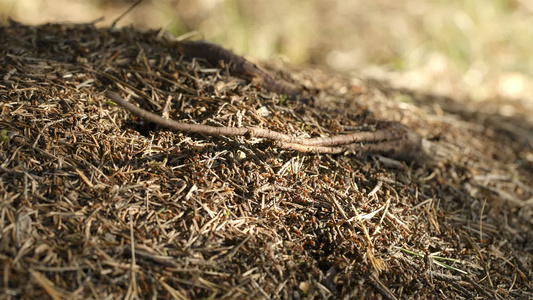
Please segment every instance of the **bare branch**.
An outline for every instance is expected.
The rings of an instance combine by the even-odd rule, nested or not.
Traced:
[[[108,91],[104,94],[113,101],[139,117],[162,127],[184,132],[203,134],[213,136],[240,136],[264,138],[275,142],[276,147],[303,152],[311,152],[336,154],[346,152],[363,153],[367,152],[374,153],[382,153],[397,158],[408,160],[419,160],[425,155],[422,146],[422,138],[408,127],[396,122],[378,122],[377,130],[372,132],[359,132],[342,135],[335,135],[330,137],[300,138],[267,129],[251,127],[219,127],[197,124],[191,124],[165,119],[158,115],[147,111],[132,104],[113,92]],[[360,144],[367,141],[369,144]]]

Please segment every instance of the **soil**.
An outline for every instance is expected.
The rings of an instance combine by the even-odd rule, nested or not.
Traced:
[[[2,299],[100,299],[104,298],[251,299],[533,299],[533,129],[529,117],[533,112],[515,102],[494,101],[482,106],[467,99],[452,99],[391,88],[382,83],[348,79],[304,67],[290,66],[276,61],[257,64],[272,77],[302,88],[314,101],[304,102],[268,91],[258,84],[236,76],[191,54],[184,55],[158,31],[139,31],[132,28],[97,28],[90,24],[55,24],[27,26],[13,22],[0,27],[0,259],[0,294]],[[170,131],[136,117],[104,96],[106,91],[115,91],[130,102],[166,118],[188,123],[224,127],[259,127],[298,137],[321,137],[372,130],[374,120],[399,122],[448,152],[419,160],[402,160],[363,151],[335,154],[304,153],[280,148],[268,140],[249,136],[231,137]]]

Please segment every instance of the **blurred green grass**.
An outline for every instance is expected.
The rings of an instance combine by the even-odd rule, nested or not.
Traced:
[[[153,28],[165,27],[178,36],[194,29],[199,32],[198,37],[219,43],[241,54],[263,60],[278,57],[296,64],[306,64],[351,76],[376,78],[390,81],[394,86],[411,88],[451,96],[467,96],[476,100],[500,100],[517,99],[533,103],[533,0],[496,0],[488,1],[460,0],[409,0],[398,2],[381,0],[371,1],[345,0],[200,0],[194,1],[147,0],[127,15],[119,24]],[[43,0],[0,0],[2,19],[10,17],[25,23],[62,22],[87,22],[103,16],[107,19],[99,25],[107,25],[135,1]]]

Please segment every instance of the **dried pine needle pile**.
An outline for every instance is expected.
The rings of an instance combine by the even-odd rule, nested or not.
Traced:
[[[142,32],[132,29],[98,29],[91,25],[47,25],[34,27],[13,23],[0,27],[0,292],[3,299],[174,298],[288,299],[385,298],[524,299],[533,298],[533,165],[531,112],[517,106],[513,117],[500,117],[496,109],[484,111],[457,101],[353,82],[311,70],[284,66],[278,63],[261,64],[272,76],[306,88],[315,101],[305,104],[271,92],[191,55],[183,55],[158,32]],[[454,149],[453,158],[430,164],[399,161],[377,155],[310,154],[280,149],[262,139],[242,137],[216,137],[168,131],[139,119],[103,96],[106,90],[114,90],[133,103],[167,118],[193,124],[236,127],[253,126],[302,137],[327,136],[353,130],[365,130],[371,120],[399,121],[430,140]]]

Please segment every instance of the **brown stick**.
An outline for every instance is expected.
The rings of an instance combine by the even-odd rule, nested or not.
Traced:
[[[422,148],[422,138],[404,125],[394,122],[379,122],[378,130],[373,132],[360,132],[343,135],[337,135],[325,138],[299,138],[267,129],[251,127],[219,127],[197,124],[189,124],[167,119],[138,107],[125,100],[114,92],[108,91],[104,94],[113,101],[139,117],[162,127],[190,133],[196,133],[214,136],[236,136],[257,137],[272,140],[278,147],[302,152],[331,153],[335,154],[345,152],[366,152],[385,153],[392,157],[409,160],[418,160],[425,155]],[[371,144],[360,145],[361,142],[370,142]],[[336,145],[342,147],[330,147]]]
[[[194,57],[202,58],[214,66],[227,67],[232,75],[253,81],[259,83],[266,89],[274,93],[286,95],[292,97],[302,96],[302,91],[296,87],[285,82],[276,80],[271,76],[243,57],[235,54],[228,50],[218,45],[204,41],[181,41],[177,43],[178,51],[186,55]]]

